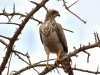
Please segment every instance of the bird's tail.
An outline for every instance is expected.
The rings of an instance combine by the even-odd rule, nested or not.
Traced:
[[[66,73],[68,73],[68,75],[74,75],[73,72],[72,67],[71,69],[71,64],[70,63],[71,59],[66,59],[62,61],[61,60],[61,65],[63,69],[65,72]]]

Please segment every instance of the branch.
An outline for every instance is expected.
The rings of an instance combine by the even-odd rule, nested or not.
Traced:
[[[35,63],[32,65],[26,66],[28,67],[23,68],[18,71],[17,71],[14,73],[12,74],[15,75],[19,74],[31,68],[36,67],[43,67],[44,66],[45,68],[46,64],[42,64],[40,63],[47,62],[47,60],[42,60],[44,61],[40,61],[36,63]],[[56,60],[54,59],[49,59],[49,61]],[[49,64],[50,66],[54,64]]]
[[[100,74],[100,72],[96,71],[98,72],[87,70],[85,70],[77,68],[73,68],[73,70],[77,70],[78,71],[90,73],[95,74]]]
[[[87,22],[82,19],[77,15],[70,10],[69,9],[71,6],[78,2],[79,1],[77,1],[69,6],[68,8],[65,1],[66,0],[63,0],[63,5],[65,8],[67,10],[75,16],[84,23],[87,24],[85,23]]]
[[[100,42],[97,42],[97,43],[85,46],[82,47],[75,50],[75,51],[68,53],[70,54],[65,54],[65,56],[60,60],[62,61],[71,57],[74,56],[82,51],[86,51],[85,50],[93,48],[98,47],[98,43]],[[44,75],[51,71],[52,70],[58,66],[56,65],[51,65],[53,66],[49,66],[51,67],[47,70],[42,71],[39,75]]]
[[[0,38],[0,42],[7,47],[7,43],[1,39]]]
[[[45,64],[35,64],[27,66],[26,67],[21,69],[18,71],[16,71],[12,74],[10,75],[17,75],[25,71],[34,67],[45,67],[47,65]],[[100,74],[100,72],[96,71],[98,72],[87,70],[76,68],[72,68],[72,70],[77,70],[78,71],[90,73],[95,74]],[[61,66],[57,66],[57,68],[63,68]],[[53,66],[55,64],[50,64],[48,65]],[[41,75],[45,75],[43,74],[38,74]],[[97,69],[98,69],[98,68],[97,67]]]
[[[19,26],[21,25],[17,23],[7,22],[0,22],[0,24],[13,24]]]
[[[62,62],[64,59],[67,59],[73,56],[76,56],[76,54],[80,53],[81,51],[84,51],[88,49],[95,48],[95,47],[98,47],[98,44],[99,42],[95,43],[95,44],[92,44],[90,45],[90,44],[86,46],[83,46],[84,47],[78,48],[78,49],[75,49],[75,51],[71,52],[68,54],[65,55],[61,60]],[[13,74],[13,75],[16,75],[22,73],[23,71],[27,70],[33,67],[38,67],[38,66],[45,66],[45,64],[40,64],[41,62],[46,62],[46,60],[45,61],[41,61],[32,65],[32,66],[28,66],[18,71],[16,71],[16,73]],[[47,70],[42,71],[39,75],[44,75],[46,74],[57,67],[59,67],[59,66],[53,64],[49,64],[50,65],[50,68]],[[99,74],[100,72],[93,72],[93,71],[88,71],[92,73],[98,73]],[[86,70],[83,70],[83,72],[86,72]],[[79,69],[79,71],[81,71],[81,69]],[[74,70],[75,68],[73,69]],[[53,59],[54,60],[54,59]],[[78,69],[77,69],[78,70]]]
[[[19,35],[20,33],[21,35],[21,32],[25,26],[26,24],[33,14],[34,14],[42,7],[43,7],[48,0],[42,0],[42,2],[38,4],[40,5],[37,6],[33,9],[32,10],[26,17],[22,22],[20,26],[15,33],[10,41],[10,42],[7,47],[7,51],[5,56],[0,66],[0,75],[2,75],[2,71],[3,71],[7,63],[11,53],[12,53],[13,49],[12,51],[12,48]]]
[[[8,68],[7,75],[9,75],[10,66],[12,55],[13,54],[11,54],[8,64]]]
[[[11,23],[9,20],[8,16],[15,16],[13,15],[17,16],[17,15],[21,17],[19,19],[23,17],[27,17],[28,16],[21,13],[16,12],[10,13],[5,12],[7,13],[2,12],[4,13],[0,13],[0,15],[3,15],[7,17],[8,19],[8,23]],[[31,19],[38,22],[39,24],[42,23],[42,22],[37,19],[33,17],[29,18]],[[10,19],[11,20],[13,17],[10,18]],[[17,24],[16,23],[16,25],[17,25]]]
[[[79,1],[80,0],[75,1],[73,4],[72,4],[69,6],[67,7],[70,8],[71,7]]]
[[[0,37],[4,38],[10,41],[12,39],[9,37],[5,37],[7,36],[0,35]]]
[[[68,31],[72,33],[74,33],[74,31],[67,29],[63,28],[63,30]]]

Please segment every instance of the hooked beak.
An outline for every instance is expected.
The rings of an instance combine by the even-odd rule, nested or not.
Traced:
[[[59,13],[56,15],[60,17],[60,14]]]

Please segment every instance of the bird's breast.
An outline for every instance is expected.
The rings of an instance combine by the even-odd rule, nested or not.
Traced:
[[[57,32],[57,27],[55,22],[53,21],[47,21],[49,22],[45,22],[42,28],[42,32],[43,36],[42,34],[43,40],[43,44],[44,44],[49,48],[50,52],[54,53],[58,53],[58,51],[63,49],[61,42],[59,39]]]
[[[44,34],[44,40],[43,40],[45,44],[50,50],[50,52],[55,53],[59,53],[57,52],[61,49],[58,48],[63,48],[58,36],[57,35],[56,31],[51,32],[53,33],[50,32],[48,36],[45,36]]]

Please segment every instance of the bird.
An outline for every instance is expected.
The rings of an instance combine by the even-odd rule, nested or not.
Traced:
[[[47,12],[45,19],[41,26],[39,27],[40,37],[42,43],[44,47],[47,57],[47,61],[46,68],[50,67],[49,66],[49,57],[50,53],[53,53],[57,55],[57,60],[56,58],[55,64],[57,64],[57,65],[61,63],[62,67],[66,74],[67,73],[70,75],[74,75],[73,72],[72,67],[71,69],[70,58],[68,59],[66,59],[60,62],[61,58],[63,58],[63,57],[67,52],[68,54],[68,50],[67,41],[62,27],[61,24],[57,23],[55,19],[57,16],[60,16],[59,12],[57,10],[53,9],[49,9]]]

